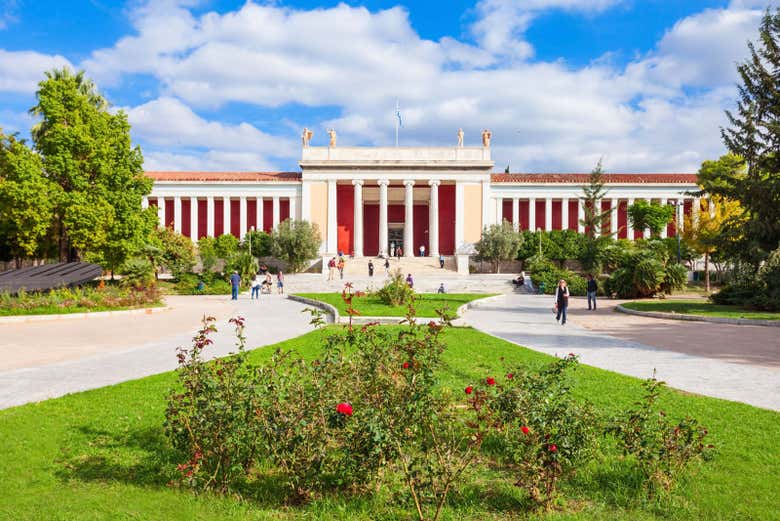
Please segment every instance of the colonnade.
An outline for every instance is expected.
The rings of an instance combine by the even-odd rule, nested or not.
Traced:
[[[161,226],[165,226],[168,222],[169,212],[173,214],[172,224],[174,231],[181,233],[183,224],[182,205],[182,200],[189,200],[190,204],[189,233],[190,238],[195,241],[204,234],[199,230],[199,201],[206,201],[206,226],[205,235],[209,237],[215,237],[215,199],[223,202],[222,214],[223,233],[229,233],[232,228],[232,208],[231,201],[239,200],[239,233],[241,238],[249,231],[248,200],[255,199],[255,224],[254,229],[261,230],[265,229],[264,222],[264,201],[270,199],[272,203],[272,229],[276,228],[280,221],[282,199],[289,201],[289,214],[292,219],[296,214],[296,198],[277,196],[265,197],[261,195],[252,197],[244,196],[233,197],[229,196],[194,196],[174,195],[169,197],[161,196],[144,197],[142,201],[142,207],[147,208],[150,204],[149,200],[154,198],[157,209],[158,217]]]

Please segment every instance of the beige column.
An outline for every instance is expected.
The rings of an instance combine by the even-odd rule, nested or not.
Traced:
[[[165,197],[157,197],[157,209],[159,224],[160,227],[163,228],[165,227],[166,212],[165,203]]]
[[[182,224],[182,213],[181,196],[174,196],[174,231],[181,234]]]
[[[578,198],[577,205],[577,227],[578,233],[584,233],[585,228],[582,222],[585,216],[584,213],[584,200]]]
[[[215,213],[214,196],[207,196],[207,234],[208,237],[215,237]]]
[[[676,234],[682,234],[684,230],[684,199],[679,197],[676,201],[676,220],[677,218]]]
[[[260,231],[264,231],[264,221],[263,202],[263,198],[263,196],[256,197],[256,230]]]
[[[528,219],[529,225],[529,231],[536,231],[536,219],[535,221],[536,213],[536,198],[529,198],[529,221]]]
[[[667,238],[668,234],[668,224],[662,228],[661,233],[661,238]],[[665,206],[667,205],[667,200],[666,198],[662,198],[658,201],[660,205]]]
[[[697,197],[693,199],[692,208],[692,212],[691,219],[695,230],[698,225],[699,220],[699,216],[701,208],[701,199]]]
[[[353,238],[353,255],[356,257],[363,257],[363,199],[362,192],[363,180],[353,180],[352,183],[354,187],[354,199]]]
[[[141,204],[141,208],[144,210],[148,208],[149,206],[148,196],[143,196],[142,199]]]
[[[413,189],[415,182],[414,180],[404,180],[405,192],[405,197],[404,201],[405,209],[404,232],[404,244],[403,249],[404,257],[413,257],[416,246],[414,243],[413,228],[414,223],[413,212]]]
[[[381,179],[377,181],[379,188],[379,229],[378,233],[379,241],[379,255],[384,256],[388,255],[388,188],[389,180],[385,179]]]
[[[247,220],[247,200],[245,196],[240,196],[240,238],[243,239],[246,235],[248,229]]]
[[[193,242],[197,242],[199,234],[199,227],[198,218],[199,214],[198,209],[198,197],[190,197],[190,237]]]
[[[618,216],[619,200],[614,198],[610,202],[610,231],[613,237],[617,237],[618,229]]]
[[[274,231],[278,227],[280,220],[280,196],[274,196],[272,200],[272,221]]]
[[[337,195],[336,180],[334,179],[328,180],[327,205],[327,254],[336,254],[338,249],[337,232],[337,212],[336,208],[337,200]]]
[[[230,197],[223,197],[223,234],[231,234],[231,202]]]
[[[439,257],[439,207],[438,188],[440,184],[440,180],[429,180],[430,190],[429,213],[429,255],[432,257]]]
[[[643,236],[645,238],[650,238],[651,236],[651,231],[649,227],[644,229]],[[653,200],[650,198],[649,198],[645,200],[648,204],[652,204]]]
[[[627,238],[630,240],[634,240],[634,231],[632,223],[629,215],[627,215]],[[633,205],[635,200],[632,198],[627,199],[627,213],[629,208]]]
[[[545,231],[552,231],[552,198],[545,198]]]
[[[298,220],[297,215],[297,197],[294,196],[289,198],[289,218],[291,221]]]
[[[516,197],[512,199],[512,223],[514,231],[519,231],[520,227],[519,204],[519,198]]]
[[[568,223],[569,219],[569,198],[563,198],[561,202],[561,230],[565,230],[569,229]]]

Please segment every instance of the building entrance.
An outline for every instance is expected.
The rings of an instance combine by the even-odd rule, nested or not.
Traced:
[[[404,235],[404,223],[388,223],[388,247],[387,251],[390,256],[394,257],[398,255],[398,249],[404,249],[403,239]]]

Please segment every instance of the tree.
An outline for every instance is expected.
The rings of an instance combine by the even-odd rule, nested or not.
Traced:
[[[223,234],[215,238],[214,249],[218,259],[221,259],[226,261],[238,251],[239,241],[236,237],[231,234]]]
[[[203,272],[210,272],[216,264],[219,257],[218,257],[216,249],[216,240],[212,237],[204,236],[199,239],[197,245],[197,250],[198,256],[201,262]]]
[[[628,215],[633,228],[639,230],[650,229],[651,237],[659,237],[662,231],[671,221],[674,216],[675,211],[673,206],[638,200],[628,208]]]
[[[487,227],[483,230],[481,239],[475,245],[478,255],[478,259],[487,261],[493,263],[496,273],[500,273],[500,262],[514,259],[517,255],[523,240],[522,234],[514,231],[512,224],[505,220],[501,224],[497,224]]]
[[[254,257],[265,257],[271,255],[271,235],[261,230],[253,230],[247,232],[242,243],[243,247],[248,248],[251,244],[251,252]]]
[[[709,263],[711,256],[717,252],[721,241],[722,230],[726,224],[740,217],[743,212],[738,202],[715,196],[709,203],[705,203],[696,216],[692,215],[686,216],[682,235],[686,243],[699,254],[704,256],[705,290],[710,291]],[[710,209],[709,204],[714,206]]]
[[[321,239],[317,225],[304,220],[295,220],[287,219],[279,224],[272,234],[271,241],[271,251],[273,256],[286,262],[291,272],[296,272],[302,269],[307,261],[318,256]]]
[[[72,260],[88,254],[112,271],[132,254],[141,248],[156,224],[155,209],[141,209],[141,198],[151,191],[152,181],[143,174],[143,159],[140,149],[132,146],[127,116],[121,110],[115,114],[108,112],[108,102],[100,95],[92,82],[86,78],[83,71],[76,74],[65,68],[45,73],[47,78],[38,84],[37,103],[29,112],[43,119],[32,128],[34,146],[42,159],[45,176],[58,186],[63,195],[56,200],[54,234],[58,244],[60,260]]]
[[[726,111],[730,127],[721,129],[723,141],[732,155],[728,160],[733,164],[741,158],[746,168],[701,169],[699,176],[704,189],[711,194],[738,201],[743,210],[743,218],[726,222],[726,234],[733,238],[738,238],[742,246],[734,251],[742,259],[752,263],[756,268],[763,259],[780,245],[780,122],[780,90],[777,83],[777,74],[780,69],[780,8],[773,12],[767,9],[760,24],[758,46],[748,43],[750,57],[736,67],[743,82],[739,86],[739,97],[735,112]]]
[[[60,194],[58,187],[44,176],[41,159],[21,141],[17,141],[14,136],[4,136],[0,131],[0,235],[3,235],[13,257],[17,259],[25,257],[41,256],[43,243],[48,235],[54,215],[54,209]]]
[[[169,228],[157,228],[153,235],[154,239],[153,246],[156,246],[161,251],[157,261],[177,278],[183,274],[191,271],[195,263],[195,251],[191,240],[183,235]]]
[[[582,187],[583,193],[582,201],[584,217],[580,222],[584,227],[586,236],[592,240],[601,235],[605,224],[610,219],[611,211],[601,211],[601,201],[607,193],[603,176],[602,162],[600,159],[596,166],[592,171],[590,175],[588,184]]]

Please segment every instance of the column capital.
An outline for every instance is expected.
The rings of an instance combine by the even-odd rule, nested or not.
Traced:
[[[389,184],[389,180],[387,179],[379,179],[378,181],[377,179],[377,184],[381,186],[388,186]]]
[[[403,182],[404,186],[414,186],[415,182],[414,180],[404,180]]]
[[[364,181],[360,179],[356,179],[351,181],[354,186],[362,186],[364,183]]]
[[[437,179],[432,179],[428,181],[428,185],[432,186],[439,186],[441,183],[441,181]]]

